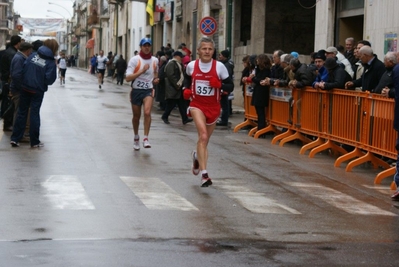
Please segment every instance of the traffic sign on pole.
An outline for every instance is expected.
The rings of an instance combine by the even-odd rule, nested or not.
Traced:
[[[217,27],[217,23],[215,19],[211,17],[205,17],[201,19],[199,28],[201,33],[206,36],[210,36],[216,33]]]

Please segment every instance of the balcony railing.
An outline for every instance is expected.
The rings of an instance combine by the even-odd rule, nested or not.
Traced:
[[[0,20],[0,29],[3,30],[7,30],[11,29],[12,22],[10,20],[6,20],[2,19],[4,20]]]
[[[0,0],[0,6],[8,6],[10,2],[9,0]]]

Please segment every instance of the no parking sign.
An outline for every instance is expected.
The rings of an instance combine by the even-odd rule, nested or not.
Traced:
[[[217,23],[215,19],[211,17],[205,17],[201,19],[200,24],[200,31],[203,35],[207,36],[210,36],[216,33],[217,27]]]

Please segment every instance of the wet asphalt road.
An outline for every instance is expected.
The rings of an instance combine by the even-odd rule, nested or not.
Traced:
[[[150,141],[153,148],[134,151],[128,85],[117,86],[108,79],[100,92],[94,76],[78,69],[68,69],[66,84],[61,86],[56,82],[45,95],[42,110],[41,140],[46,146],[32,150],[27,142],[17,148],[9,146],[9,132],[0,132],[0,202],[0,266],[397,266],[399,262],[398,235],[398,210],[390,200],[390,181],[386,180],[380,185],[373,185],[373,180],[378,171],[367,165],[357,167],[350,173],[345,172],[345,165],[335,168],[333,157],[324,152],[311,159],[299,153],[299,146],[296,142],[281,146],[271,144],[272,135],[260,140],[248,137],[246,131],[232,133],[232,128],[243,120],[243,114],[234,114],[231,118],[232,127],[217,128],[210,141],[208,171],[214,182],[211,188],[200,188],[200,178],[191,174],[190,154],[197,139],[194,124],[182,125],[176,110],[170,118],[171,124],[167,125],[162,122],[160,113],[154,104]]]

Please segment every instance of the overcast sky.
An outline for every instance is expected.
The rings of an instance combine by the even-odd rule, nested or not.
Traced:
[[[14,12],[18,13],[21,17],[28,18],[47,18],[51,17],[56,18],[63,18],[69,19],[73,13],[73,6],[74,0],[14,0]],[[52,3],[54,4],[49,4],[49,2]],[[49,12],[49,10],[53,12]]]

